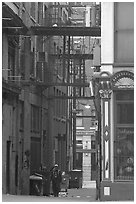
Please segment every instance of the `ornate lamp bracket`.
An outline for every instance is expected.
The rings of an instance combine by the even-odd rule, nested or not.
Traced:
[[[99,90],[100,96],[100,97],[104,99],[105,98],[106,99],[110,99],[111,97],[112,90],[101,90],[103,89]]]
[[[103,72],[100,74],[99,83],[99,93],[101,98],[104,99],[104,98],[106,99],[110,99],[112,91],[111,88],[112,87],[111,84],[111,74],[108,72]]]

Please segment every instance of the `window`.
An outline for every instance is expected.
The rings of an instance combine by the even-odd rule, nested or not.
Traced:
[[[31,8],[30,12],[31,16],[35,19],[35,10],[36,8],[35,9],[35,5],[36,7],[35,2],[31,2]]]
[[[46,74],[46,70],[45,72],[46,68],[46,63],[44,62],[39,61],[38,63],[37,61],[36,73],[36,77],[38,81],[40,81],[44,82],[45,80]]]
[[[83,149],[83,144],[82,140],[77,140],[76,143],[76,148],[79,149]]]
[[[115,26],[115,55],[114,53],[115,59],[115,63],[134,63],[134,3],[132,2],[116,2],[115,5]]]
[[[76,168],[82,170],[82,167],[83,155],[81,152],[77,152],[76,155]]]
[[[96,164],[96,153],[91,153],[91,164],[92,170],[96,170],[97,165]]]
[[[114,153],[115,159],[115,179],[118,180],[133,180],[134,176],[134,100],[133,102],[134,95],[133,91],[121,91],[116,93],[116,98],[115,103],[116,111],[115,122],[116,120],[115,131],[115,149]]]
[[[30,68],[30,72],[31,76],[34,76],[34,68],[35,64],[34,66],[35,59],[34,54],[36,53],[32,52],[30,53],[31,57],[30,55],[30,61],[31,65]],[[23,58],[23,60],[24,60],[24,59]],[[24,70],[25,70],[25,69],[24,68]]]
[[[66,15],[65,11],[63,11],[63,21],[66,22],[67,20],[67,13]]]
[[[83,114],[83,111],[81,109],[81,111],[77,113],[76,122],[76,126],[79,127],[83,126],[83,116],[82,118]],[[78,116],[79,116],[79,117],[78,118]]]
[[[38,2],[38,23],[42,25],[43,17],[42,18],[43,14],[43,3],[42,2]]]
[[[40,130],[40,114],[38,113],[40,113],[39,109],[40,108],[34,105],[31,105],[31,131],[34,132],[39,132]]]
[[[24,102],[22,101],[20,101],[20,130],[23,130],[24,128]]]
[[[121,103],[120,103],[118,104],[117,105],[117,114],[118,112],[117,123],[120,124],[132,124],[134,119],[133,120],[134,116],[134,107],[131,102],[130,104],[124,103],[125,104]]]
[[[91,141],[91,149],[95,149],[95,146],[96,142],[95,141]]]
[[[9,40],[8,51],[8,67],[9,71],[8,76],[11,77],[9,78],[14,80],[14,77],[12,76],[15,76],[15,48],[14,44],[10,41]]]

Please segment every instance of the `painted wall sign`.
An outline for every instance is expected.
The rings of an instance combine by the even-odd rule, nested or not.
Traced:
[[[133,89],[134,87],[134,74],[132,72],[126,71],[121,71],[116,73],[115,73],[112,78],[112,86],[113,88],[122,89]]]

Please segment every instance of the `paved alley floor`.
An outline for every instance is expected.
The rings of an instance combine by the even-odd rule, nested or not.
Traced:
[[[66,196],[60,195],[62,196],[55,198],[57,197],[49,196],[45,196],[23,195],[2,195],[2,202],[95,202],[96,200],[96,189],[90,188],[82,188],[80,189],[68,189],[68,195]]]

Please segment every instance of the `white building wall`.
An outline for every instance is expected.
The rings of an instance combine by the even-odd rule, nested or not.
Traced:
[[[112,75],[113,73],[114,54],[114,2],[102,2],[101,5],[101,72],[106,71],[111,73]],[[113,94],[111,94],[110,113],[110,119],[111,123],[110,128],[110,159],[111,163],[110,166],[111,170],[110,172],[112,182],[113,180],[114,169],[113,164],[113,138],[114,134],[113,131],[114,127],[113,116]],[[102,145],[103,143],[103,135],[102,136]],[[102,146],[102,152],[104,151]],[[103,174],[103,168],[102,170],[102,176]],[[102,167],[103,165],[103,160],[102,162]],[[102,128],[102,132],[103,134],[103,129]],[[103,110],[101,110],[102,112],[103,114]],[[102,118],[103,120],[103,115]]]
[[[91,7],[90,6],[86,6],[86,27],[90,27],[90,9]]]
[[[114,2],[102,2],[101,5],[101,71],[109,71],[111,74],[113,71],[113,67],[112,67],[114,59]]]

